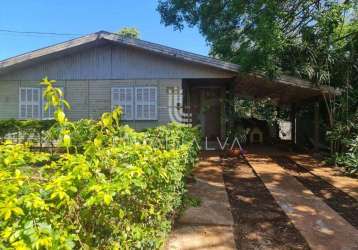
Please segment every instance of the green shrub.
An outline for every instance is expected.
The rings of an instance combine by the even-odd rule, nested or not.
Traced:
[[[171,216],[181,205],[185,191],[185,177],[189,172],[197,157],[198,149],[195,145],[198,133],[196,129],[174,124],[163,126],[141,133],[135,131],[126,126],[120,126],[120,109],[116,109],[111,113],[104,113],[100,121],[96,122],[84,120],[76,123],[69,122],[63,113],[60,101],[55,106],[56,129],[51,129],[52,134],[59,144],[67,149],[66,153],[54,157],[47,153],[31,152],[28,145],[7,143],[0,145],[0,182],[2,187],[0,191],[0,249],[160,249],[171,226]],[[154,135],[164,142],[167,135],[171,141],[178,140],[174,147],[165,148],[161,145],[150,143]],[[47,98],[60,100],[60,93],[52,89],[53,82],[44,80],[48,90]],[[78,132],[79,126],[83,130]]]
[[[358,175],[358,155],[357,153],[347,152],[348,153],[341,154],[337,154],[335,157],[335,163],[342,167],[346,173],[353,175]]]
[[[85,142],[89,141],[93,141],[96,135],[96,131],[95,130],[96,126],[96,121],[85,119],[80,120],[72,122],[67,124],[66,130],[67,129],[71,139],[71,144],[69,148],[73,151],[79,152],[83,152],[83,147]],[[57,142],[60,138],[61,134],[60,132],[63,126],[59,124],[54,124],[45,134],[46,140],[53,142]]]
[[[169,124],[145,130],[145,137],[149,142],[153,146],[162,149],[173,149],[177,148],[184,143],[190,142],[194,144],[199,143],[200,135],[199,130],[196,128],[189,129],[187,126],[181,124],[175,123],[169,123]]]
[[[330,157],[329,161],[334,163],[341,167],[347,174],[356,175],[358,174],[358,116],[356,113],[350,122],[336,122],[335,126],[327,132],[327,138],[331,144],[331,148],[334,153]]]
[[[344,149],[342,152],[338,152],[334,154],[333,159],[334,163],[335,163],[339,166],[341,166],[346,173],[352,175],[358,175],[358,135],[352,134],[353,138],[346,138],[342,140],[342,144]]]

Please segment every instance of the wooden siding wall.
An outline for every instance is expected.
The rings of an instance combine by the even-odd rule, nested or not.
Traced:
[[[90,80],[113,79],[167,79],[190,78],[229,78],[234,76],[234,73],[199,64],[192,63],[177,59],[130,47],[126,47],[117,45],[105,45],[88,49],[65,56],[39,63],[1,75],[0,80],[38,80],[46,76],[52,79],[61,80]]]
[[[84,118],[98,118],[103,112],[110,111],[111,105],[111,88],[123,86],[158,86],[158,121],[142,121],[128,122],[133,128],[140,129],[170,122],[168,107],[168,100],[167,87],[182,87],[182,79],[189,78],[233,78],[234,73],[204,65],[192,63],[142,50],[120,45],[106,44],[101,46],[86,49],[78,52],[37,63],[0,75],[0,119],[19,118],[19,90],[20,86],[38,87],[41,79],[46,76],[57,81],[57,86],[64,87],[66,100],[71,104],[72,109],[67,112],[68,117],[73,120]]]
[[[75,80],[57,81],[56,86],[64,88],[65,98],[71,105],[71,110],[66,111],[67,116],[72,120],[77,120],[83,118],[87,118],[96,119],[100,117],[102,113],[110,111],[111,107],[111,88],[125,86],[154,86],[158,87],[158,121],[139,121],[125,122],[134,128],[140,130],[146,128],[168,123],[170,119],[168,108],[168,96],[167,91],[168,87],[177,87],[181,88],[182,83],[182,79],[168,79],[150,80]],[[19,87],[40,87],[39,81],[0,81],[0,119],[5,119],[18,118],[19,114]]]
[[[19,109],[19,88],[20,86],[19,81],[13,82],[15,81],[1,81],[0,84],[0,119],[7,119],[16,118],[18,117]]]

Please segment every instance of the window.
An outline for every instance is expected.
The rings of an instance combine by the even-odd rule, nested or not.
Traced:
[[[116,87],[112,89],[111,97],[112,101],[112,109],[116,106],[122,107],[123,111],[122,120],[157,120],[157,87]]]
[[[19,109],[19,118],[24,119],[39,119],[40,117],[40,99],[41,94],[40,92],[40,88],[20,88],[20,95],[19,100],[20,98]]]
[[[116,105],[121,107],[123,112],[122,117],[123,120],[133,120],[133,88],[129,87],[122,87],[118,88],[112,88],[112,111]]]
[[[136,120],[156,120],[157,118],[157,88],[155,87],[136,87],[135,90],[135,116]]]
[[[54,115],[54,111],[53,107],[49,107],[48,110],[45,110],[46,103],[46,99],[42,96],[42,89],[40,88],[20,88],[19,107],[19,118],[22,119],[53,119]],[[61,88],[61,89],[63,93],[63,88]]]

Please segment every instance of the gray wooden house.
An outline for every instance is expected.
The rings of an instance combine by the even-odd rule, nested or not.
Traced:
[[[234,64],[137,39],[125,38],[109,32],[101,31],[92,34],[0,61],[0,119],[50,119],[53,115],[51,110],[45,111],[40,82],[44,76],[57,81],[57,86],[62,88],[66,99],[73,107],[65,112],[69,118],[75,120],[83,118],[97,119],[103,112],[109,111],[118,104],[124,109],[123,121],[137,129],[141,129],[183,119],[202,126],[204,134],[210,137],[221,136],[225,133],[225,106],[223,101],[229,90],[228,85],[234,86],[235,94],[249,96],[256,98],[269,97],[281,104],[294,104],[321,95],[321,90],[313,87],[309,84],[293,78],[280,79],[269,81],[258,75],[244,75],[239,72],[239,66]]]

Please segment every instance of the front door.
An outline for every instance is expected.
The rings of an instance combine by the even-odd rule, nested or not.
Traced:
[[[220,139],[220,127],[221,119],[220,121],[221,113],[220,92],[220,88],[204,88],[201,92],[201,113],[203,117],[202,122],[202,126],[204,134],[209,140],[215,140],[218,136]]]
[[[193,88],[191,92],[191,107],[193,120],[193,124],[201,126],[203,136],[207,137],[208,140],[216,140],[216,136],[220,138],[221,110],[221,101],[220,103],[221,89],[219,88],[204,88]]]

